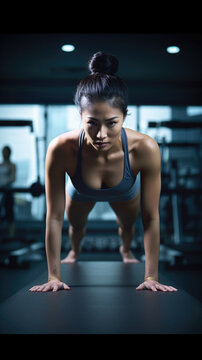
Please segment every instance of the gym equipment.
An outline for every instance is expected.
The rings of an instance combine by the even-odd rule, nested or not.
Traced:
[[[159,291],[155,293],[149,290],[136,291],[136,287],[144,280],[144,263],[132,264],[127,264],[117,261],[97,261],[85,261],[72,264],[61,264],[62,280],[70,286],[70,291],[62,290],[55,293],[51,292],[38,292],[34,293],[27,291],[33,286],[47,281],[47,271],[25,287],[5,301],[0,306],[0,334],[6,334],[196,334],[202,332],[202,308],[200,302],[179,287],[177,292],[165,293]],[[175,285],[159,274],[159,281],[166,284]]]
[[[31,259],[30,255],[39,250],[44,249],[44,242],[39,242],[37,243],[33,240],[28,242],[26,239],[20,238],[15,236],[15,237],[11,239],[7,238],[1,238],[0,245],[0,266],[7,267],[28,267],[30,264],[30,259]],[[39,197],[45,192],[44,187],[40,182],[34,182],[31,186],[27,188],[15,187],[0,187],[0,192],[4,193],[9,192],[14,193],[18,192],[23,193],[30,193],[34,197]]]
[[[184,142],[173,142],[167,143],[164,138],[163,141],[158,143],[160,147],[162,160],[162,184],[161,195],[169,197],[171,202],[173,230],[173,240],[165,244],[169,247],[181,252],[181,264],[202,264],[202,249],[200,219],[201,221],[201,206],[202,186],[201,171],[202,173],[201,158],[201,141],[191,142],[188,141]],[[188,168],[180,173],[180,168],[177,159],[172,159],[166,160],[164,157],[164,153],[167,148],[169,149],[192,148],[195,150],[194,159],[197,164],[197,169],[192,170]],[[181,208],[185,204],[184,199],[189,196],[193,196],[195,200],[194,206],[195,204],[194,214],[190,214],[190,218],[195,221],[194,235],[193,240],[186,244],[185,234],[183,232],[183,226],[182,226],[185,208]],[[187,122],[176,120],[164,121],[156,122],[150,120],[147,127],[159,129],[162,127],[166,127],[170,129],[188,129],[201,129],[202,121],[193,121]],[[198,230],[198,234],[196,234],[196,229]],[[189,184],[186,180],[190,180]],[[190,220],[188,217],[186,221]],[[178,258],[178,265],[180,262]]]
[[[31,254],[41,249],[44,249],[44,242],[35,243],[35,240],[27,241],[27,239],[18,237],[10,238],[6,238],[1,236],[0,247],[0,266],[15,267],[28,267],[30,263]],[[7,186],[0,187],[0,193],[29,193],[35,198],[41,196],[45,191],[45,186],[41,184],[40,180],[39,169],[39,155],[38,144],[39,138],[35,137],[36,150],[37,170],[37,180],[29,187],[19,187],[13,186],[5,187]],[[34,131],[33,124],[32,120],[0,120],[0,127],[29,127],[32,134]]]
[[[38,197],[45,193],[45,186],[43,185],[38,181],[35,181],[31,186],[26,188],[27,187],[0,187],[0,193],[17,193],[15,192],[22,193],[29,193],[34,197]]]
[[[29,127],[31,132],[33,132],[33,124],[32,120],[10,120],[6,119],[8,120],[0,120],[0,127],[22,127],[27,126]]]
[[[37,242],[33,239],[32,241],[27,241],[27,239],[24,239],[15,237],[15,240],[1,239],[0,244],[0,266],[2,267],[17,268],[28,268],[30,265],[30,258],[34,259],[33,258],[33,254],[38,252],[44,251],[45,254],[45,247],[44,243],[40,242],[35,243]]]
[[[193,121],[187,122],[180,120],[173,120],[169,121],[149,121],[148,123],[148,127],[151,128],[156,128],[165,127],[171,129],[190,129],[197,128],[201,129],[202,125],[201,121]]]

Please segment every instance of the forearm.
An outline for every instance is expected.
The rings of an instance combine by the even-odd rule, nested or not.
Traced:
[[[50,280],[50,277],[61,279],[61,268],[60,261],[61,247],[62,231],[63,221],[61,220],[56,219],[48,217],[46,219],[46,252],[48,267],[48,276]]]
[[[158,263],[159,259],[160,239],[160,223],[159,216],[151,220],[147,221],[147,223],[144,223],[144,238],[145,260],[145,277],[151,276],[158,280]]]

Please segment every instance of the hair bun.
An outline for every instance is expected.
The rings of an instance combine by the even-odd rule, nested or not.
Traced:
[[[101,73],[106,74],[113,75],[118,71],[119,63],[115,56],[106,54],[100,51],[100,52],[95,53],[89,60],[88,65],[89,71],[90,69],[91,74],[97,73]]]

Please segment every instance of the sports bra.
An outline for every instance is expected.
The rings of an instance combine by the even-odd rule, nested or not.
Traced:
[[[84,139],[85,133],[83,128],[81,132],[79,138],[79,148],[77,158],[77,166],[76,171],[73,177],[68,177],[67,188],[68,193],[70,197],[74,200],[79,201],[121,201],[128,200],[132,198],[137,194],[139,188],[140,182],[138,173],[137,177],[133,175],[130,165],[129,161],[128,146],[127,138],[125,129],[122,127],[121,131],[121,135],[122,143],[124,154],[124,174],[122,179],[120,183],[114,187],[97,189],[92,188],[85,184],[82,177],[82,165],[82,147]]]

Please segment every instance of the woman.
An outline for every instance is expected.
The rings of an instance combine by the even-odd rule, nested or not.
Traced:
[[[161,163],[159,147],[155,141],[148,136],[122,127],[127,113],[127,89],[123,81],[114,74],[118,71],[118,60],[113,56],[98,52],[89,60],[90,74],[78,84],[74,102],[79,106],[83,128],[68,132],[54,139],[49,146],[46,159],[46,192],[47,206],[46,229],[46,249],[48,265],[48,283],[32,287],[30,291],[56,291],[60,289],[70,289],[68,285],[61,281],[60,263],[61,235],[64,216],[65,204],[67,217],[69,221],[69,234],[71,241],[72,249],[62,263],[75,262],[80,250],[80,243],[85,233],[87,219],[90,212],[97,201],[108,201],[116,215],[118,226],[118,231],[123,243],[119,250],[124,262],[138,262],[130,250],[130,245],[134,235],[134,225],[139,212],[140,193],[139,186],[139,174],[141,174],[141,211],[144,230],[145,264],[145,280],[135,289],[139,290],[146,289],[168,291],[177,291],[172,287],[158,283],[158,262],[160,238],[159,211],[159,202],[161,183]],[[65,175],[66,171],[69,176],[66,193],[65,192]]]
[[[3,161],[0,165],[0,186],[9,188],[15,182],[16,178],[16,165],[10,161],[11,153],[11,148],[8,146],[4,146],[2,150],[3,160]],[[11,192],[5,192],[2,197],[0,193],[0,215],[2,211],[2,208],[4,208],[5,215],[0,219],[2,220],[7,220],[9,225],[8,232],[8,237],[11,238],[15,236],[15,232],[14,211],[14,202],[13,193]]]

